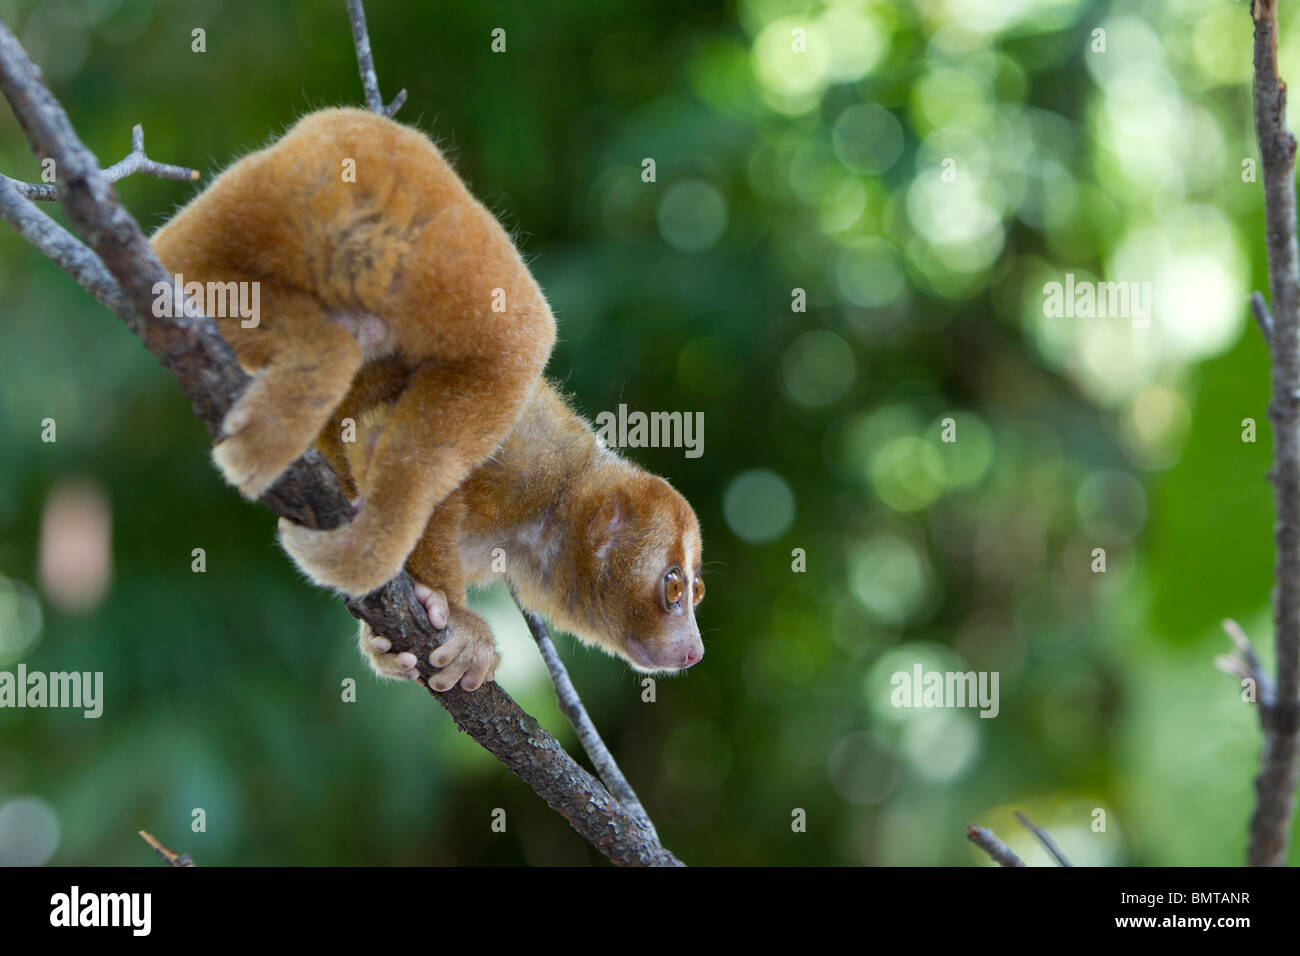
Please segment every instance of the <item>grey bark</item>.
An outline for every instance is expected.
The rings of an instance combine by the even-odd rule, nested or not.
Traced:
[[[1251,11],[1254,27],[1254,113],[1265,198],[1266,239],[1272,313],[1259,302],[1254,309],[1268,341],[1272,389],[1268,412],[1274,436],[1274,457],[1270,475],[1275,497],[1275,559],[1274,622],[1278,678],[1268,695],[1261,686],[1258,705],[1263,734],[1260,769],[1255,782],[1257,801],[1250,825],[1248,861],[1251,865],[1283,865],[1286,860],[1295,805],[1300,717],[1300,419],[1300,323],[1297,316],[1299,281],[1295,172],[1296,141],[1285,123],[1286,87],[1278,75],[1276,0],[1253,0]]]

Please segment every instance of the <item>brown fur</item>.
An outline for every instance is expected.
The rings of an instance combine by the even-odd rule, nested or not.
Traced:
[[[279,141],[234,163],[153,237],[154,252],[185,281],[259,283],[261,324],[245,329],[236,317],[217,320],[254,381],[224,420],[213,456],[224,477],[250,498],[258,497],[314,442],[363,502],[353,522],[331,532],[281,522],[281,543],[315,582],[352,595],[367,593],[391,579],[404,565],[446,603],[452,631],[433,662],[468,689],[491,677],[496,660],[490,631],[465,605],[465,587],[489,576],[492,546],[505,549],[508,576],[529,608],[548,614],[562,627],[652,671],[690,665],[703,653],[689,602],[700,554],[698,526],[688,503],[665,483],[602,449],[590,429],[540,377],[556,335],[546,301],[506,233],[464,185],[427,136],[359,109],[329,109],[304,117]],[[675,565],[687,579],[685,609],[663,605],[663,575]],[[356,449],[342,441],[348,418],[359,425]],[[355,183],[343,180],[344,160],[355,162]],[[505,312],[492,311],[495,297],[504,293]]]
[[[675,670],[697,663],[703,653],[691,594],[700,578],[702,546],[697,519],[686,500],[667,483],[606,448],[585,420],[573,412],[549,383],[542,381],[498,450],[436,511],[406,565],[414,580],[444,591],[453,628],[487,629],[466,605],[466,586],[489,584],[501,572],[529,609],[549,616],[558,626],[646,671]],[[356,442],[322,448],[333,461],[344,455],[343,471],[364,480],[373,449],[386,424],[385,406],[374,406],[360,421]],[[670,607],[664,597],[664,575],[676,568],[684,579],[685,597]],[[366,651],[369,632],[362,630],[362,648]],[[380,673],[396,673],[377,661]]]
[[[365,364],[384,362],[386,398],[397,398],[392,420],[375,452],[377,462],[361,492],[365,504],[351,525],[326,533],[289,525],[281,530],[284,546],[314,581],[352,595],[367,593],[391,579],[402,566],[434,508],[493,450],[513,422],[545,364],[554,340],[554,322],[543,296],[504,230],[467,190],[427,136],[389,120],[358,109],[336,109],[307,115],[273,146],[240,159],[153,237],[153,247],[168,269],[189,281],[260,282],[262,322],[254,329],[226,319],[221,327],[255,382],[227,416],[214,456],[227,480],[255,499],[315,440]],[[355,160],[356,182],[343,182],[343,160]],[[492,311],[494,289],[504,290],[507,310]]]

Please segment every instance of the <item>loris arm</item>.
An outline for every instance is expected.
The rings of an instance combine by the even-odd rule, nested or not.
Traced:
[[[457,685],[470,692],[493,679],[501,660],[488,624],[468,606],[465,572],[460,551],[460,534],[465,515],[465,499],[458,488],[435,508],[405,566],[416,585],[416,596],[424,605],[432,626],[445,632],[443,643],[430,655],[429,662],[440,670],[428,680],[432,690],[445,691]],[[343,463],[359,487],[368,486],[386,428],[392,419],[393,407],[383,403],[368,410],[356,424],[355,440],[342,445]],[[393,652],[390,640],[374,634],[363,620],[358,633],[359,648],[379,676],[419,680],[414,654]]]

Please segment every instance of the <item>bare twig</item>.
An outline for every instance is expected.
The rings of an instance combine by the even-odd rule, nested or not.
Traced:
[[[152,252],[137,223],[123,207],[92,153],[82,144],[62,107],[45,86],[40,72],[7,26],[0,22],[0,87],[38,155],[54,157],[60,173],[57,187],[69,221],[91,247],[74,248],[75,238],[44,225],[11,186],[0,187],[0,207],[41,250],[58,255],[59,264],[117,312],[178,380],[197,413],[213,433],[249,381],[211,319],[187,309],[174,317],[150,318],[158,282],[170,291],[173,280]],[[615,863],[626,865],[680,865],[679,861],[629,815],[597,780],[576,764],[560,745],[493,682],[473,693],[458,689],[433,695],[461,727],[527,783],[580,834]],[[334,528],[352,518],[353,510],[336,475],[318,454],[311,450],[298,460],[261,500],[275,512],[311,528]],[[346,603],[350,611],[392,642],[395,649],[416,654],[422,678],[434,673],[427,655],[441,641],[414,595],[409,576],[404,573],[373,594]]]
[[[1026,867],[1025,863],[990,830],[972,824],[967,826],[967,836],[970,841],[983,850],[997,863],[1003,867]]]
[[[1014,815],[1018,821],[1035,835],[1060,866],[1069,867],[1073,865],[1064,854],[1047,831],[1033,823],[1027,816],[1020,811],[1016,811]]]
[[[407,96],[406,88],[401,89],[389,106],[384,106],[379,86],[373,59],[362,0],[348,0],[348,10],[366,103],[368,110],[391,118],[402,106]]]
[[[1260,771],[1255,782],[1257,801],[1250,827],[1248,862],[1252,865],[1280,865],[1285,863],[1295,802],[1300,738],[1300,469],[1300,322],[1296,310],[1300,299],[1300,269],[1298,265],[1295,175],[1296,141],[1285,123],[1286,87],[1278,74],[1276,0],[1252,0],[1251,12],[1254,23],[1254,119],[1261,157],[1272,317],[1267,334],[1271,364],[1271,399],[1268,411],[1274,434],[1274,460],[1270,476],[1275,493],[1275,562],[1274,617],[1277,664],[1276,690],[1272,700],[1260,699],[1259,711],[1263,733]]]
[[[524,617],[545,663],[555,689],[559,706],[571,724],[580,742],[604,784],[632,818],[657,838],[657,833],[648,815],[591,720],[571,680],[541,616],[527,610],[512,591],[512,596]]]
[[[138,124],[132,128],[132,149],[128,155],[102,172],[109,182],[117,182],[137,172],[163,179],[182,181],[196,181],[200,175],[197,170],[161,163],[149,158],[145,152],[143,128]],[[27,183],[4,176],[0,176],[21,195],[30,200],[50,202],[58,200],[57,185],[53,183],[45,184]]]
[[[116,282],[96,255],[15,188],[12,180],[0,177],[0,217],[14,227],[20,235],[66,272],[79,284],[133,328],[140,324],[138,316]]]
[[[189,854],[178,854],[164,846],[152,834],[140,829],[139,834],[171,867],[194,867],[195,865]]]
[[[1257,291],[1252,294],[1250,302],[1253,314],[1260,328],[1266,343],[1272,342],[1273,334],[1273,318],[1266,302],[1262,294]]]
[[[1226,619],[1220,624],[1234,644],[1235,651],[1234,655],[1221,655],[1216,658],[1216,667],[1243,680],[1250,679],[1255,685],[1255,701],[1265,705],[1272,705],[1274,692],[1271,681],[1261,665],[1252,643],[1238,623],[1230,619]]]

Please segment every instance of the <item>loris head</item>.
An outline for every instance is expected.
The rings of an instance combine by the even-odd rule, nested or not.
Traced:
[[[573,519],[573,586],[579,597],[573,616],[560,611],[555,622],[575,635],[625,659],[636,669],[645,672],[674,671],[690,667],[702,658],[704,650],[694,612],[705,594],[701,577],[702,545],[697,518],[685,498],[662,479],[625,463],[616,482],[601,481],[580,496]]]

